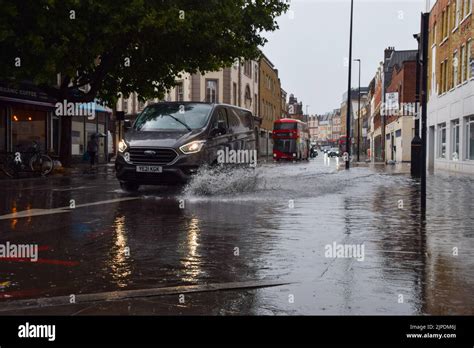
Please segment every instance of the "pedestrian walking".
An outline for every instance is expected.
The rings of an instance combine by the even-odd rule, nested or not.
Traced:
[[[97,133],[93,133],[90,137],[89,141],[87,145],[87,151],[89,156],[90,164],[90,170],[92,170],[95,164],[97,154],[99,145],[99,138]]]

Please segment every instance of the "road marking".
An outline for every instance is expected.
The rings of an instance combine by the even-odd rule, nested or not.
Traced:
[[[21,218],[38,216],[54,214],[61,213],[67,213],[79,208],[83,207],[99,205],[114,203],[133,200],[141,199],[141,197],[125,197],[121,198],[113,199],[103,201],[93,202],[81,204],[76,204],[74,209],[69,207],[70,206],[50,209],[31,209],[17,212],[0,216],[0,220],[14,219]]]
[[[156,288],[133,290],[128,290],[76,295],[76,304],[91,303],[105,301],[115,301],[134,298],[139,298],[192,293],[251,289],[280,286],[294,284],[294,282],[279,282],[264,280],[258,281],[234,282],[181,286]],[[49,307],[70,305],[70,296],[60,296],[54,297],[20,300],[9,302],[3,302],[0,308],[0,312],[15,311],[43,307]]]
[[[70,212],[62,209],[63,208],[58,208],[56,209],[32,209],[21,211],[14,213],[3,215],[0,216],[0,220],[14,219],[21,218],[25,218],[37,216],[47,215],[61,213],[66,213]]]
[[[63,192],[76,190],[87,189],[96,187],[98,186],[80,186],[78,187],[73,187],[61,189],[55,188],[57,189],[52,189],[52,191],[59,192]]]

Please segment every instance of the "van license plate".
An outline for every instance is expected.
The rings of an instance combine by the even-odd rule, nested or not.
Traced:
[[[160,166],[137,166],[136,168],[136,172],[149,173],[162,173],[162,167]]]

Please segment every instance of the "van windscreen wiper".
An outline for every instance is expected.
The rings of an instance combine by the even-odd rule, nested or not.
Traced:
[[[168,116],[172,118],[178,122],[183,125],[190,131],[192,131],[192,127],[191,129],[185,122],[183,122],[177,118],[169,114],[163,114],[163,116]]]

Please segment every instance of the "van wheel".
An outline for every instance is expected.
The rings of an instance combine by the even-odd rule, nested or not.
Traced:
[[[121,182],[120,185],[121,189],[127,192],[134,192],[138,191],[138,190],[140,186],[139,184],[127,182]]]

